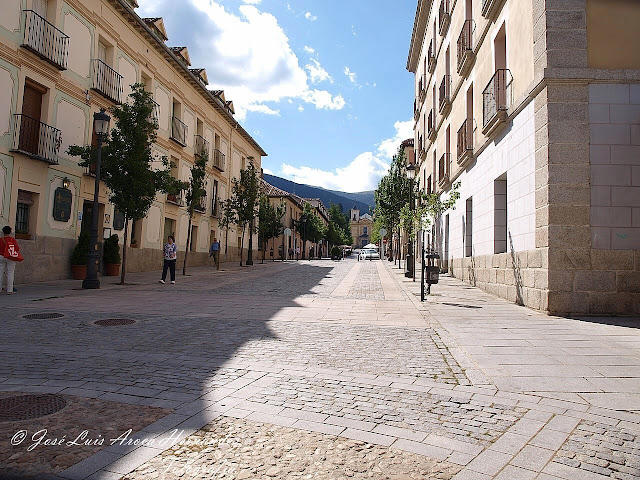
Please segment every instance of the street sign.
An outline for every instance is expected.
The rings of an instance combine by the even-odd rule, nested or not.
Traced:
[[[285,227],[284,234],[288,236],[292,233],[290,228],[286,228]]]
[[[381,228],[379,231],[380,236],[382,237],[386,236],[387,232],[388,231],[384,228]]]

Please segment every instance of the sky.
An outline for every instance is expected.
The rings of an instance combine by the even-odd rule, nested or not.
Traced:
[[[210,89],[224,89],[226,100],[233,100],[237,119],[269,155],[261,160],[264,171],[296,182],[347,192],[373,190],[385,173],[401,141],[412,137],[413,75],[405,70],[417,0],[249,0],[139,0],[138,14],[144,17],[163,17],[171,46],[187,46],[193,67],[206,67]]]

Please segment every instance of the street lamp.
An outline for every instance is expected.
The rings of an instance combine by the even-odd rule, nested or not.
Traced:
[[[303,235],[302,256],[302,260],[306,259],[305,258],[306,240],[306,229],[307,217],[305,213],[300,220],[303,226]]]
[[[406,259],[407,270],[405,273],[405,277],[413,278],[414,266],[413,243],[412,236],[412,232],[409,232],[408,247],[408,251]],[[406,168],[406,172],[407,176],[410,181],[410,209],[413,216],[414,209],[414,187],[415,167],[413,164],[409,164]],[[413,218],[411,223],[413,224]],[[412,224],[411,231],[413,228]]]
[[[98,278],[99,263],[98,240],[98,221],[99,199],[100,179],[101,157],[101,152],[103,139],[108,135],[109,125],[111,117],[105,113],[105,109],[103,107],[100,111],[94,114],[94,130],[97,137],[97,154],[95,170],[95,177],[94,196],[92,214],[92,220],[90,234],[90,247],[87,260],[87,272],[82,284],[82,289],[100,289],[100,282]]]

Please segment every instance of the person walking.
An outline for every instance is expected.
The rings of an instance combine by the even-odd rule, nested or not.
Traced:
[[[217,269],[218,271],[220,267],[219,262],[219,252],[220,246],[219,242],[215,236],[214,238],[210,248],[210,256],[212,256],[214,260],[214,264],[215,264]]]
[[[158,283],[165,284],[167,274],[167,270],[170,270],[171,284],[175,284],[175,274],[177,258],[177,248],[174,236],[170,235],[168,237],[168,242],[164,246],[163,250],[164,256],[164,262],[163,269],[162,278]]]
[[[13,294],[14,290],[13,283],[16,263],[24,260],[19,251],[19,247],[15,239],[12,235],[12,230],[10,226],[6,226],[2,228],[3,236],[0,240],[0,285],[4,284],[5,271],[6,273],[7,281],[6,290],[7,294]]]

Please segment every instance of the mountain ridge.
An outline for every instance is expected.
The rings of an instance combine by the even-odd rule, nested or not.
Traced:
[[[374,191],[352,193],[337,191],[309,185],[297,183],[277,176],[264,173],[264,180],[276,187],[304,198],[319,198],[325,205],[327,210],[332,203],[342,205],[343,211],[347,211],[355,206],[359,209],[361,213],[367,213],[374,208]]]

